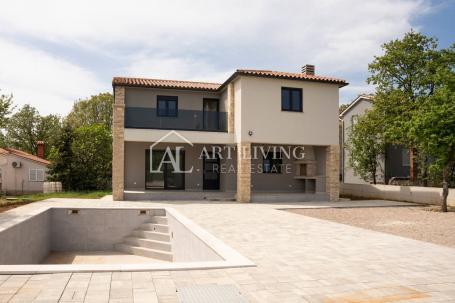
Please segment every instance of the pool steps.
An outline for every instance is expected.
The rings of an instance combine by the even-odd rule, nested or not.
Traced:
[[[131,254],[167,261],[173,261],[172,247],[171,242],[171,235],[169,232],[169,228],[166,216],[153,216],[150,221],[141,225],[128,236],[122,241],[124,242],[114,245],[117,250]]]

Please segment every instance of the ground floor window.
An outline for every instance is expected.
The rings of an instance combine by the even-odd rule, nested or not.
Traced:
[[[29,169],[29,181],[36,182],[43,182],[44,180],[44,170],[42,169]]]

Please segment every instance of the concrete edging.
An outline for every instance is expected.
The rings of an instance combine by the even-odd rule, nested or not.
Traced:
[[[440,205],[442,198],[442,189],[433,187],[402,186],[375,184],[363,184],[341,183],[340,188],[343,195],[361,198],[391,200],[408,202]],[[455,189],[449,189],[448,204],[454,206],[455,206]]]

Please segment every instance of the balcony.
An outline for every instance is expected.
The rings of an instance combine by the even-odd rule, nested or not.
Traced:
[[[154,129],[186,130],[201,131],[227,132],[227,112],[208,112],[193,110],[178,110],[177,117],[158,116],[155,108],[125,107],[125,128]]]

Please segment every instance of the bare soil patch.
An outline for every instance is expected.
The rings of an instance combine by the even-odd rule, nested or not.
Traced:
[[[441,213],[434,208],[424,207],[373,207],[371,208],[336,208],[314,209],[287,209],[287,211],[307,216],[331,221],[372,230],[401,236],[451,247],[455,247],[455,212]]]
[[[6,203],[8,202],[1,203],[3,202],[0,198],[0,213],[7,211],[14,208],[22,206],[26,204],[30,203],[32,202],[20,202]]]

